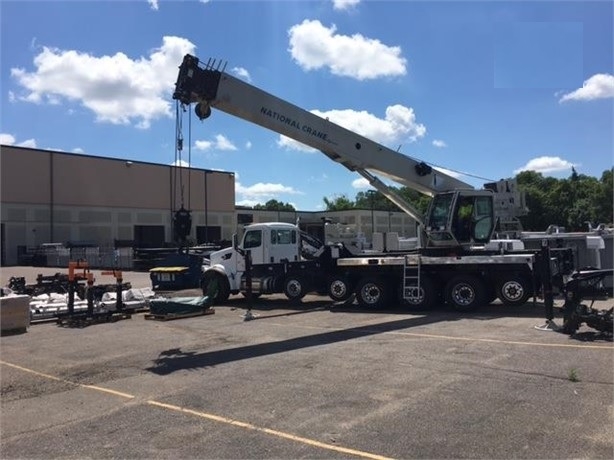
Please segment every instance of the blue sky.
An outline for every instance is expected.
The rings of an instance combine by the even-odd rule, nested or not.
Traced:
[[[572,165],[578,172],[598,177],[613,164],[614,138],[613,1],[483,2],[325,0],[315,1],[142,1],[0,1],[1,51],[1,143],[166,164],[175,162],[175,107],[171,97],[179,63],[185,53],[226,61],[226,71],[305,109],[322,113],[337,123],[406,154],[448,170],[478,188],[487,180],[505,178],[527,169],[558,177],[569,177]],[[236,172],[236,204],[252,205],[274,199],[292,203],[300,210],[321,210],[324,198],[344,194],[351,198],[366,187],[365,181],[319,153],[306,151],[267,130],[217,111],[203,122],[184,117],[185,146],[181,159],[196,167]]]

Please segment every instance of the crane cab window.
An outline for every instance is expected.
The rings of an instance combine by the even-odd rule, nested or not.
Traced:
[[[450,193],[440,194],[435,196],[432,203],[430,217],[428,223],[429,227],[436,230],[442,230],[447,228],[450,211],[453,202],[454,194]]]
[[[245,234],[244,241],[244,249],[254,248],[261,246],[262,242],[262,230],[253,230],[249,231]]]
[[[458,242],[466,242],[471,240],[471,228],[474,217],[474,197],[468,196],[460,196],[457,203],[455,217],[453,221],[454,234]]]
[[[475,221],[473,231],[473,239],[478,242],[487,241],[492,234],[494,222],[494,213],[492,196],[477,196],[475,199]]]
[[[493,227],[493,209],[492,198],[489,196],[459,196],[453,221],[453,232],[458,242],[467,242],[471,241],[480,242],[487,241],[490,237]]]
[[[276,244],[296,244],[296,231],[294,230],[277,229],[271,231],[271,243],[275,245]]]

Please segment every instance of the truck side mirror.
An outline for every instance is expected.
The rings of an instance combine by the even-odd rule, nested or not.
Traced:
[[[236,233],[232,235],[232,245],[233,249],[237,250],[238,248],[238,237]]]

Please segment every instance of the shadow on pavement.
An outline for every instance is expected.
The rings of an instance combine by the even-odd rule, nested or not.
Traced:
[[[203,368],[210,367],[235,361],[288,352],[300,349],[325,345],[379,334],[394,331],[425,325],[440,320],[427,317],[414,317],[405,319],[393,321],[372,325],[331,331],[279,341],[264,343],[202,353],[192,352],[184,352],[177,348],[167,350],[160,353],[153,366],[145,369],[159,375],[166,375],[181,370]]]

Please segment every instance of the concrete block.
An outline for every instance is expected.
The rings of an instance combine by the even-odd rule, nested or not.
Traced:
[[[11,296],[0,297],[0,331],[2,335],[7,335],[13,333],[25,333],[30,324],[30,309],[29,305],[31,300],[30,296],[26,295],[15,295]]]

